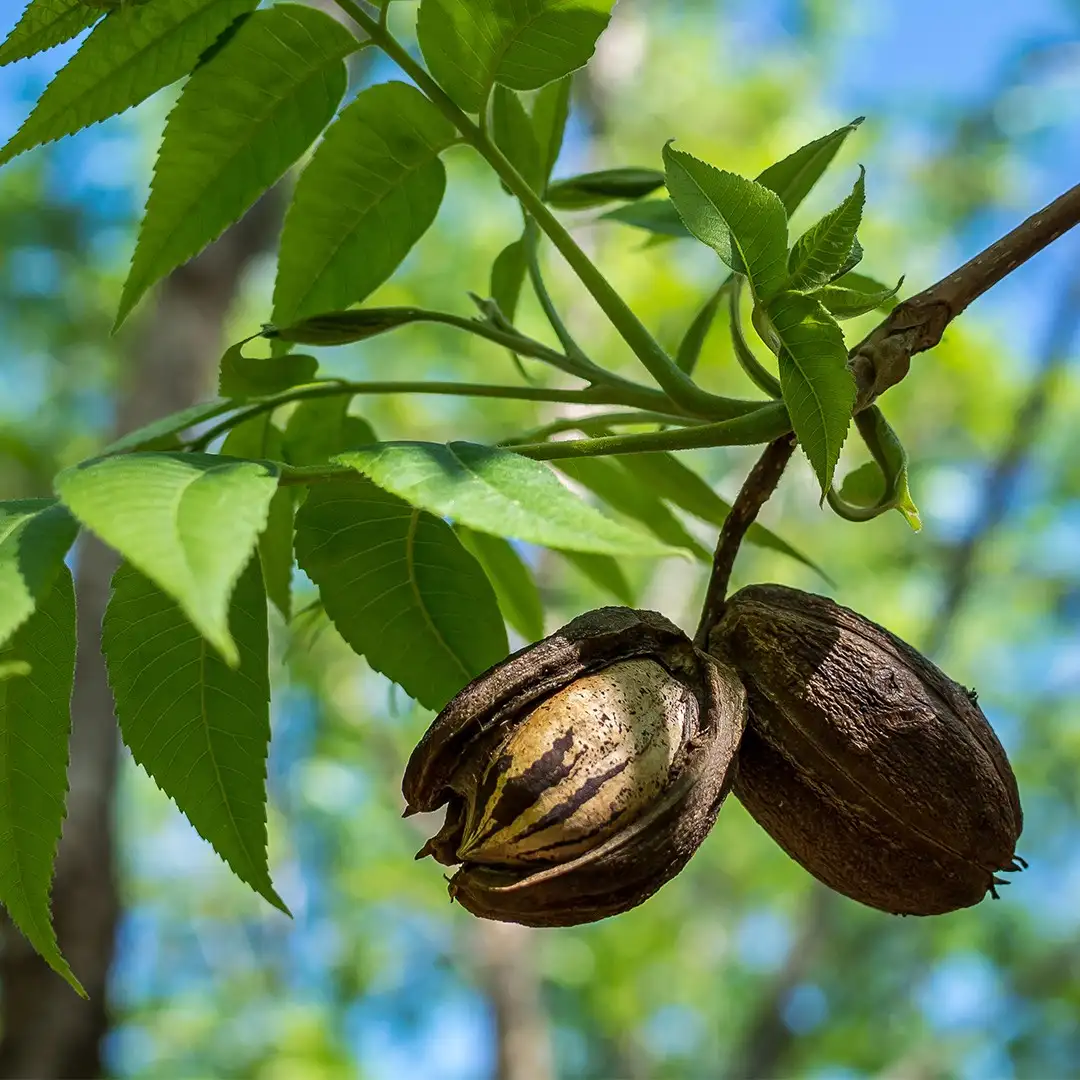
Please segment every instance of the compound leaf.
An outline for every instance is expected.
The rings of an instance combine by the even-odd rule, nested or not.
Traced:
[[[463,545],[480,563],[493,587],[501,610],[507,622],[527,641],[535,641],[544,636],[544,611],[541,596],[531,569],[510,542],[500,537],[474,531],[459,525],[455,530]]]
[[[103,646],[121,734],[134,757],[239,878],[287,915],[289,911],[272,886],[267,863],[266,803],[266,760],[270,736],[267,613],[258,560],[252,558],[240,575],[229,606],[229,622],[238,660],[228,667],[194,628],[174,601],[126,561],[117,569],[103,625]]]
[[[692,552],[698,559],[707,560],[712,556],[684,527],[651,487],[641,485],[622,461],[599,458],[559,460],[557,469],[591,491],[615,510],[639,522],[665,544]]]
[[[768,313],[781,345],[778,360],[782,392],[797,436],[825,492],[831,485],[836,464],[850,424],[855,397],[855,384],[847,366],[847,351],[841,329],[817,299],[794,292],[783,292],[769,304]]]
[[[572,76],[568,75],[543,87],[537,94],[533,102],[531,118],[536,140],[540,148],[544,182],[549,179],[559,157],[570,109],[570,96],[572,85]]]
[[[50,49],[76,36],[101,18],[104,12],[92,8],[81,0],[30,0],[19,21],[0,47],[0,67]]]
[[[269,503],[266,526],[258,537],[258,549],[267,596],[288,622],[291,616],[291,591],[294,559],[293,536],[296,488],[279,486]],[[239,424],[230,431],[221,448],[221,455],[260,460],[281,460],[284,456],[284,434],[272,421],[270,413],[264,413]]]
[[[173,598],[198,630],[232,666],[241,660],[229,629],[229,597],[267,521],[269,503],[277,487],[277,472],[269,462],[242,461],[203,454],[136,454],[98,459],[63,471],[56,479],[57,492],[76,517]]]
[[[665,179],[664,174],[653,169],[638,167],[622,167],[582,174],[554,182],[547,188],[546,201],[560,209],[585,209],[599,206],[617,200],[631,201],[641,199],[664,185]]]
[[[865,170],[860,168],[860,175],[851,193],[838,207],[826,214],[800,237],[792,247],[789,259],[790,288],[811,290],[824,285],[842,272],[856,242],[856,232],[861,221],[865,200]]]
[[[349,415],[347,411],[352,401],[348,395],[326,398],[312,398],[302,401],[290,416],[286,427],[284,441],[284,457],[290,464],[303,466],[325,464],[335,455],[346,450],[378,442],[378,438],[370,424],[361,417]]]
[[[904,281],[903,277],[891,288],[863,274],[848,272],[834,282],[816,291],[814,295],[837,319],[852,318],[875,310],[890,311],[897,305],[895,298]]]
[[[495,83],[520,91],[539,88],[585,65],[592,55],[596,42],[609,21],[613,0],[422,0],[417,25],[418,41],[432,76],[465,111],[481,112]]]
[[[465,549],[446,522],[409,504],[361,477],[313,487],[297,516],[296,547],[298,561],[318,587],[327,614],[350,647],[426,707],[437,710],[474,677],[505,656],[508,650],[505,629],[494,591],[478,561]]]
[[[283,327],[307,315],[344,308],[365,298],[393,272],[434,220],[445,190],[445,170],[438,156],[455,138],[455,130],[430,101],[414,87],[400,82],[387,82],[362,91],[329,128],[300,177],[283,227],[272,322]]]
[[[250,357],[243,354],[243,342],[230,347],[222,357],[219,373],[219,393],[226,398],[240,398],[271,395],[310,381],[314,378],[318,369],[318,361],[313,355],[285,353],[268,357]]]
[[[715,526],[721,526],[731,509],[731,504],[720,497],[704,479],[672,454],[664,452],[651,452],[641,454],[625,455],[621,463],[639,483],[688,513]],[[749,543],[781,553],[811,568],[828,581],[828,575],[811,560],[772,531],[759,523],[753,523],[747,533],[746,538]]]
[[[492,103],[492,135],[498,147],[533,190],[542,191],[546,180],[544,173],[540,147],[533,129],[532,121],[518,95],[507,87],[495,87]]]
[[[281,4],[245,18],[222,48],[194,71],[168,118],[129,275],[125,283],[116,322],[120,324],[150,286],[203,249],[248,210],[307,149],[330,120],[345,93],[347,75],[343,58],[357,47],[357,41],[340,22],[315,9],[294,4]]]
[[[757,178],[757,183],[777,193],[789,216],[799,206],[824,172],[849,134],[859,126],[863,118],[858,119],[804,146],[779,162],[767,168]],[[620,207],[603,215],[603,219],[619,221],[663,236],[684,237],[690,235],[671,201],[667,199],[657,200]]]
[[[102,20],[44,91],[27,120],[0,151],[0,165],[38,145],[69,135],[135,106],[159,90],[192,71],[200,57],[237,18],[255,8],[259,0],[155,0],[151,3],[125,5]]]
[[[478,531],[557,548],[621,555],[671,555],[673,550],[643,533],[607,518],[565,488],[546,465],[502,449],[463,442],[441,444],[414,442],[394,442],[340,455],[335,459],[367,476],[384,489],[429,512],[453,520]]]
[[[65,556],[74,541],[78,527],[67,509],[52,499],[32,499],[0,502],[0,647],[4,644],[32,614],[39,603],[47,594],[63,565]]]
[[[815,185],[834,158],[846,139],[863,121],[864,117],[860,117],[822,137],[812,141],[763,171],[757,178],[758,182],[777,193],[789,215],[798,207]]]
[[[700,240],[713,248],[731,270],[746,275],[755,299],[765,301],[782,287],[787,277],[787,218],[783,204],[775,193],[758,183],[732,173],[720,170],[668,145],[664,149],[668,189],[677,210],[687,228]]]
[[[49,896],[57,847],[65,814],[71,697],[76,653],[75,604],[71,574],[63,565],[45,597],[0,652],[0,670],[6,670],[8,677],[0,678],[0,899],[13,921],[47,963],[83,997],[87,996],[60,952],[51,922]]]
[[[229,400],[219,398],[185,408],[138,428],[116,440],[103,449],[103,454],[116,454],[138,450],[173,448],[178,444],[177,436],[197,424],[216,417],[237,407],[237,403]]]

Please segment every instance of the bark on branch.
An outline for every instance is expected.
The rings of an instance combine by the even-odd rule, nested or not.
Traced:
[[[903,379],[908,374],[911,356],[938,345],[947,326],[976,299],[1033,256],[1080,222],[1080,188],[1078,184],[940,281],[897,306],[884,321],[850,352],[848,364],[857,385],[856,411],[866,408],[883,392]]]

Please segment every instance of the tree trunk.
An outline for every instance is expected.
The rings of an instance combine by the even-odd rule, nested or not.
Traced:
[[[59,944],[90,996],[85,1003],[42,962],[7,921],[0,928],[0,1009],[0,1079],[33,1080],[102,1076],[102,1042],[108,1031],[107,986],[121,906],[117,888],[113,812],[119,751],[111,699],[100,649],[100,628],[117,556],[94,538],[85,537],[79,545],[76,571],[79,645],[72,713],[73,722],[67,815],[57,861],[52,903]],[[220,352],[224,319],[248,263],[273,245],[280,221],[279,198],[271,192],[252,212],[188,265],[174,272],[163,284],[154,310],[142,321],[131,346],[127,386],[122,387],[117,429],[120,434],[198,401],[206,393]]]
[[[549,1027],[540,994],[540,981],[536,968],[533,946],[534,932],[516,924],[479,920],[472,934],[478,953],[476,966],[494,1013],[496,1036],[496,1056],[494,1080],[554,1080]]]

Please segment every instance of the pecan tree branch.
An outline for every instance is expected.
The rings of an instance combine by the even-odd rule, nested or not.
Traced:
[[[795,436],[788,432],[770,443],[748,475],[721,528],[714,556],[713,565],[695,641],[700,648],[706,648],[710,632],[722,616],[728,586],[735,559],[745,534],[766,502],[774,492],[795,447]]]
[[[1033,256],[1080,222],[1080,185],[1077,185],[940,281],[897,306],[884,321],[850,352],[848,364],[857,384],[856,411],[866,408],[883,392],[906,377],[912,356],[937,345],[949,323],[976,299]]]

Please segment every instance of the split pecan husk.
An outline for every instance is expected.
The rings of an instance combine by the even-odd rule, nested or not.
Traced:
[[[741,681],[731,667],[699,650],[678,628],[656,612],[610,607],[586,613],[545,639],[518,652],[468,684],[438,715],[410,759],[402,786],[409,813],[447,807],[445,825],[418,853],[460,868],[450,882],[450,895],[475,915],[536,926],[567,926],[592,921],[636,907],[680,871],[709,832],[733,781],[733,764],[746,721],[746,697]]]

